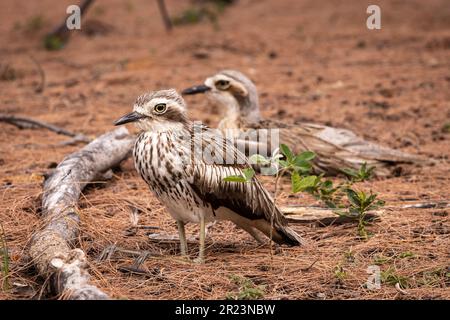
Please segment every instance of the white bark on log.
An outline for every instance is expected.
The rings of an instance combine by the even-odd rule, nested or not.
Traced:
[[[85,255],[83,250],[71,248],[78,237],[80,217],[77,207],[78,199],[84,187],[103,173],[118,164],[127,157],[133,146],[135,139],[124,126],[97,138],[80,150],[68,156],[59,164],[50,178],[45,181],[44,185],[42,205],[42,215],[43,227],[33,235],[30,244],[29,253],[40,275],[51,280],[52,288],[56,294],[69,299],[109,299],[107,295],[97,288],[89,284],[89,277]]]

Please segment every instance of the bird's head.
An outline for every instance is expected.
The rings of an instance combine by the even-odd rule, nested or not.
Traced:
[[[135,122],[137,127],[145,131],[164,131],[180,129],[188,122],[185,103],[182,97],[173,89],[168,89],[147,93],[140,96],[136,99],[133,108],[133,112],[127,114],[113,123],[116,125],[120,125],[131,122]]]
[[[205,93],[209,100],[221,108],[222,108],[228,112],[235,113],[251,121],[259,120],[260,115],[259,110],[258,96],[254,83],[241,72],[233,70],[223,70],[205,80],[204,84],[191,87],[182,91],[182,94],[186,95],[202,93]]]

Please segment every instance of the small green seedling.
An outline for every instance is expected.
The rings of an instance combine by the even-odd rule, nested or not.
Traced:
[[[285,156],[285,160],[279,160],[279,163],[282,168],[293,173],[297,173],[301,175],[304,175],[310,172],[312,168],[311,162],[315,157],[315,153],[310,151],[306,151],[301,153],[297,155],[294,155],[287,145],[281,143],[280,148],[281,153]]]
[[[372,176],[374,172],[375,168],[374,166],[367,167],[367,163],[363,163],[359,169],[360,170],[356,170],[351,168],[347,168],[341,169],[342,172],[346,174],[349,179],[353,182],[362,182],[370,179]]]
[[[347,210],[343,211],[337,211],[338,214],[346,216],[354,219],[358,221],[358,233],[362,238],[367,239],[368,235],[365,229],[366,223],[366,215],[370,210],[374,210],[384,205],[384,201],[380,200],[377,200],[377,195],[372,193],[368,194],[364,191],[360,191],[349,188],[348,187],[347,191],[347,198],[349,202],[349,206]]]
[[[341,282],[347,277],[347,273],[346,272],[341,265],[337,265],[334,270],[334,274],[337,280],[341,281]]]
[[[258,286],[254,284],[252,280],[238,275],[231,275],[230,278],[233,282],[239,286],[238,293],[226,293],[226,299],[231,300],[250,300],[261,299],[264,297],[265,289],[265,285],[260,285]]]
[[[55,34],[50,34],[46,36],[45,37],[43,41],[44,45],[44,46],[47,50],[52,51],[59,50],[63,48],[65,46],[66,42],[67,39],[65,39],[59,35]]]
[[[367,214],[370,210],[374,210],[384,205],[383,201],[377,199],[377,195],[372,193],[368,194],[366,192],[354,190],[352,187],[355,182],[365,181],[372,176],[375,167],[368,167],[365,162],[359,170],[347,169],[342,170],[350,177],[349,181],[341,183],[335,186],[331,180],[325,180],[323,174],[319,175],[311,175],[312,163],[316,156],[314,152],[306,151],[295,155],[286,144],[280,144],[280,154],[276,150],[274,157],[268,158],[257,154],[250,157],[250,163],[262,166],[269,166],[272,170],[275,163],[274,173],[275,177],[274,208],[277,200],[279,179],[285,173],[290,174],[291,185],[292,193],[305,192],[310,194],[330,208],[338,215],[351,218],[358,222],[358,233],[362,239],[367,239],[368,235],[365,228]],[[250,182],[255,173],[252,168],[244,170],[243,175],[226,177],[223,181],[236,182]],[[343,199],[346,195],[346,201]]]

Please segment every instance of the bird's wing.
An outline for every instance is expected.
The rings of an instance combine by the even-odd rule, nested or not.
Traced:
[[[282,122],[271,120],[262,120],[256,123],[241,123],[242,128],[261,129],[279,129],[279,143],[283,143],[289,146],[296,152],[308,150],[314,151],[317,155],[314,164],[315,169],[320,172],[335,173],[341,172],[341,169],[350,167],[357,169],[364,163],[370,165],[377,166],[377,175],[387,175],[390,173],[386,166],[392,163],[412,163],[425,162],[426,160],[419,156],[409,154],[373,143],[363,139],[349,130],[309,123],[305,123],[287,124]],[[278,146],[272,141],[268,141],[272,150]]]
[[[205,128],[200,136],[198,134],[193,136],[194,147],[199,148],[193,155],[197,158],[192,162],[191,171],[192,180],[189,182],[192,188],[201,200],[212,205],[213,209],[217,209],[220,207],[228,208],[238,214],[251,220],[260,219],[270,221],[272,213],[274,211],[274,224],[280,226],[286,225],[286,221],[279,209],[275,206],[271,197],[254,175],[248,182],[232,182],[224,181],[224,178],[231,176],[244,176],[244,168],[251,168],[246,157],[234,147],[232,143],[221,135],[211,130]],[[224,159],[223,155],[226,155],[225,160],[226,163],[220,163],[220,158]],[[206,159],[212,154],[217,157],[214,159]],[[198,154],[201,150],[202,154]],[[204,157],[201,159],[196,157]]]
[[[349,130],[340,128],[336,128],[309,123],[303,123],[298,125],[313,134],[318,138],[331,143],[339,147],[350,151],[355,154],[364,158],[390,162],[419,162],[425,160],[418,156],[410,154],[387,147],[365,140]]]

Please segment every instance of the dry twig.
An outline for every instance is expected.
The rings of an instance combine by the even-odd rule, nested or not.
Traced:
[[[12,115],[4,114],[0,114],[0,122],[5,122],[16,126],[21,129],[44,128],[58,134],[65,135],[74,138],[70,141],[74,140],[82,142],[89,142],[92,140],[83,134],[72,132],[63,128],[41,121],[25,117],[21,117]]]
[[[45,73],[39,62],[32,56],[30,54],[30,58],[37,67],[40,78],[40,82],[36,88],[35,89],[35,93],[42,93],[45,87],[46,81]]]
[[[172,22],[168,14],[166,6],[164,0],[157,0],[159,10],[163,20],[165,27],[168,32],[172,30],[173,27]]]

